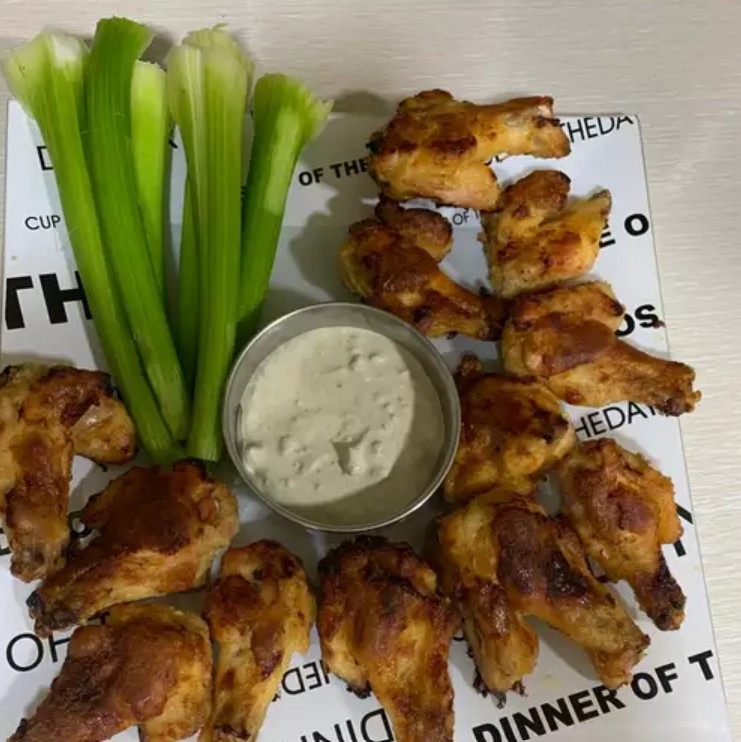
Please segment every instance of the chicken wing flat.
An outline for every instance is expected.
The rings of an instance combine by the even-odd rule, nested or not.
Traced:
[[[331,551],[319,564],[321,595],[318,617],[318,627],[324,661],[329,670],[345,680],[354,692],[365,695],[372,690],[389,715],[397,742],[451,742],[453,738],[453,692],[448,669],[449,645],[460,621],[450,601],[438,591],[436,573],[420,559],[408,545],[391,543],[380,537],[362,536]]]
[[[687,365],[655,357],[621,341],[614,334],[622,321],[624,311],[608,285],[602,282],[591,282],[521,297],[513,302],[502,336],[502,352],[506,371],[518,376],[536,376],[546,384],[557,397],[571,404],[596,407],[627,400],[652,406],[662,414],[675,416],[692,411],[702,395],[693,389],[695,371]]]
[[[141,742],[174,742],[191,736],[202,726],[209,712],[212,668],[211,647],[207,626],[197,615],[180,611],[165,605],[114,606],[105,624],[77,628],[70,641],[68,652],[60,673],[31,718],[23,720],[8,742],[48,742],[53,739],[68,742],[97,742],[108,739],[132,726],[138,725]]]
[[[213,559],[218,551],[227,547],[238,528],[237,499],[225,486],[209,478],[202,465],[183,460],[172,467],[135,467],[111,482],[103,492],[91,498],[80,515],[80,521],[97,532],[88,546],[70,554],[67,565],[46,579],[28,599],[30,614],[35,620],[35,631],[41,636],[85,621],[113,605],[165,594],[185,591],[203,586]]]
[[[222,559],[219,581],[209,589],[203,613],[219,646],[212,715],[200,733],[199,742],[254,742],[262,725],[268,707],[275,696],[282,677],[295,651],[305,655],[310,645],[310,632],[315,618],[315,605],[304,570],[299,560],[278,543],[266,540],[257,542],[243,548],[229,550]]]
[[[643,456],[626,450],[609,438],[582,443],[564,461],[558,470],[566,517],[579,534],[588,555],[603,568],[608,578],[613,581],[626,580],[632,587],[641,606],[660,630],[678,629],[684,618],[685,595],[670,573],[660,545],[673,543],[681,537],[683,531],[677,515],[672,481],[650,465]]]
[[[463,358],[456,375],[461,404],[461,434],[455,460],[444,482],[444,496],[450,502],[466,502],[479,493],[497,488],[527,492],[531,491],[536,480],[557,463],[576,444],[576,435],[557,398],[543,385],[534,381],[484,373],[482,364],[476,356],[468,355]]]
[[[0,375],[0,514],[12,553],[11,573],[26,582],[41,578],[62,566],[69,541],[68,512],[72,459],[75,452],[103,464],[123,463],[134,457],[136,448],[134,426],[123,404],[116,397],[108,376],[104,373],[63,366],[50,367],[36,364],[25,364],[6,368]]]
[[[590,271],[598,257],[600,236],[606,225],[611,207],[610,191],[603,190],[586,199],[575,199],[567,206],[570,180],[564,173],[552,170],[538,170],[510,186],[503,192],[495,211],[482,214],[485,248],[490,270],[490,280],[497,294],[505,298],[512,298],[520,294],[550,288],[564,281],[578,278]]]
[[[562,632],[587,652],[603,684],[611,689],[630,681],[632,668],[641,658],[650,641],[634,623],[612,593],[592,576],[577,534],[562,521],[547,516],[534,498],[515,495],[507,499],[500,493],[493,502],[484,494],[439,521],[437,563],[441,565],[442,585],[452,595],[464,618],[464,629],[483,681],[492,692],[504,692],[534,668],[538,645],[534,632],[522,621],[525,615],[535,616]]]
[[[553,115],[553,100],[548,97],[529,97],[516,99],[500,104],[479,105],[454,99],[450,93],[442,90],[427,90],[402,101],[394,117],[384,129],[374,134],[369,143],[369,172],[385,194],[396,200],[402,201],[417,197],[430,198],[440,203],[483,210],[494,210],[500,191],[495,174],[486,163],[499,154],[528,155],[546,158],[564,157],[571,150],[568,138]]]
[[[460,286],[441,271],[438,264],[451,247],[452,227],[442,215],[426,209],[404,209],[394,202],[381,197],[373,219],[367,219],[351,225],[348,240],[341,249],[340,262],[343,280],[348,289],[361,297],[370,304],[398,316],[426,335],[432,337],[458,333],[481,339],[494,339],[499,336],[504,319],[504,308],[501,300],[492,297],[480,296]]]

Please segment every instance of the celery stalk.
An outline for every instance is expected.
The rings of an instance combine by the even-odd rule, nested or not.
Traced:
[[[191,456],[217,462],[224,452],[220,424],[223,389],[233,356],[236,326],[237,287],[240,263],[240,194],[243,153],[243,129],[247,91],[252,65],[234,40],[220,28],[195,31],[171,52],[168,62],[167,84],[171,112],[181,132],[187,163],[197,235],[199,294],[198,354],[191,425],[186,448]]]
[[[332,107],[332,101],[322,102],[301,82],[282,74],[268,74],[259,79],[255,87],[253,108],[254,134],[244,202],[242,249],[242,261],[238,315],[240,342],[246,342],[256,329],[262,304],[267,290],[274,261],[289,189],[298,158],[305,145],[321,131]]]
[[[196,236],[196,230],[190,181],[188,177],[185,187],[179,258],[176,330],[176,336],[180,358],[188,388],[192,391],[195,378],[198,350],[199,298],[199,271]]]
[[[164,220],[165,172],[171,123],[166,98],[165,71],[156,64],[138,61],[134,65],[131,89],[131,144],[140,208],[146,234],[152,266],[160,290],[165,297],[164,266]]]
[[[155,461],[164,462],[176,457],[176,447],[160,413],[137,352],[118,293],[106,260],[95,205],[92,185],[85,161],[81,131],[85,118],[83,84],[88,51],[82,42],[64,34],[42,33],[3,60],[2,70],[11,92],[38,125],[52,161],[69,238],[84,285],[96,328],[111,371],[135,422],[140,442]]]
[[[146,232],[140,211],[131,143],[132,79],[135,62],[151,41],[152,34],[147,27],[124,18],[111,18],[99,21],[91,50],[85,84],[88,119],[86,150],[94,187],[101,227],[108,257],[140,356],[165,421],[176,440],[185,437],[188,429],[189,399],[167,316],[164,297],[158,286],[148,248]]]

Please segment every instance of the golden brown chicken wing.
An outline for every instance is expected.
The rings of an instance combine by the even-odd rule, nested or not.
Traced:
[[[537,479],[560,460],[577,443],[574,429],[556,397],[544,386],[538,382],[483,372],[483,365],[476,356],[468,355],[463,358],[456,375],[461,404],[462,423],[459,445],[454,462],[444,482],[444,496],[450,502],[466,502],[478,493],[496,488],[529,492]]]
[[[660,413],[673,416],[692,411],[701,397],[700,391],[693,391],[695,371],[687,365],[654,357],[618,339],[613,333],[621,325],[624,309],[616,300],[609,285],[602,282],[592,282],[521,297],[514,301],[502,335],[502,351],[506,370],[518,376],[536,376],[546,384],[557,397],[571,404],[597,407],[626,400],[654,406]]]
[[[265,540],[237,549],[230,549],[222,559],[219,581],[209,589],[203,613],[219,646],[212,715],[199,736],[199,742],[254,742],[262,725],[268,707],[275,696],[282,677],[295,651],[305,655],[310,645],[310,632],[315,618],[315,605],[304,570],[299,560],[278,543]]]
[[[546,97],[519,98],[500,104],[479,105],[454,99],[450,93],[440,90],[427,90],[402,101],[395,116],[383,130],[375,133],[370,140],[369,172],[385,194],[394,199],[403,201],[416,197],[430,198],[440,203],[483,210],[494,210],[500,191],[495,174],[486,163],[497,155],[506,154],[552,158],[566,156],[570,150],[569,140],[552,114],[553,99]]]
[[[463,618],[463,630],[481,679],[475,684],[498,695],[518,686],[524,676],[532,673],[537,662],[539,643],[537,634],[525,620],[524,614],[513,606],[504,587],[497,578],[493,555],[491,514],[487,508],[472,506],[440,520],[438,532],[432,546],[430,557],[438,572],[442,589],[452,598]]]
[[[368,303],[396,315],[412,325],[419,331],[431,337],[458,333],[481,339],[494,339],[499,336],[504,319],[504,306],[497,298],[479,296],[458,285],[442,272],[437,263],[450,250],[452,230],[446,219],[435,212],[424,209],[405,209],[382,197],[376,209],[376,217],[351,225],[348,240],[341,250],[340,261],[343,280],[348,289],[362,297]]]
[[[459,624],[459,618],[449,601],[438,592],[436,575],[407,545],[391,543],[380,537],[363,536],[334,548],[320,563],[321,598],[318,616],[318,627],[324,661],[329,670],[345,680],[353,691],[362,695],[372,690],[389,715],[397,742],[451,742],[453,738],[453,693],[447,663],[450,642]]]
[[[539,170],[514,183],[503,192],[495,211],[482,214],[485,247],[490,270],[490,280],[497,294],[505,298],[512,298],[520,294],[552,287],[561,282],[581,277],[593,267],[599,252],[599,240],[608,218],[611,206],[610,191],[602,190],[587,199],[576,199],[567,205],[570,180],[564,173],[552,170]]]
[[[238,527],[237,499],[225,486],[208,477],[203,467],[195,462],[183,461],[171,467],[135,467],[111,482],[103,492],[91,498],[80,515],[81,522],[98,532],[88,546],[70,554],[67,565],[46,579],[28,599],[30,614],[35,620],[35,630],[40,636],[85,621],[113,605],[159,595],[190,590],[203,585],[216,552],[228,546]]]
[[[8,366],[0,375],[0,513],[12,552],[11,571],[19,579],[30,581],[41,578],[63,565],[65,552],[69,541],[68,506],[73,453],[77,453],[100,463],[123,463],[134,457],[136,448],[134,426],[123,404],[116,397],[108,376],[102,372],[77,369],[66,366],[51,367],[35,364]]]
[[[538,644],[534,632],[522,621],[525,615],[535,616],[562,632],[586,650],[604,686],[615,688],[630,680],[632,668],[641,658],[650,641],[638,628],[612,593],[592,576],[576,533],[560,520],[548,517],[532,497],[514,495],[508,498],[501,493],[491,502],[485,493],[439,521],[437,562],[440,566],[443,587],[451,594],[464,617],[464,629],[483,681],[492,692],[504,692],[520,681],[524,674],[531,672],[536,661]]]
[[[9,742],[98,742],[107,739],[137,724],[142,742],[174,742],[190,736],[199,729],[207,717],[210,706],[211,672],[211,647],[207,626],[198,616],[163,605],[114,606],[105,624],[78,628],[71,638],[67,657],[57,678],[31,718],[23,720]]]
[[[672,481],[650,465],[643,456],[626,450],[609,438],[582,443],[562,463],[559,469],[559,480],[563,497],[565,514],[578,533],[588,555],[604,569],[608,578],[613,581],[626,580],[633,588],[640,604],[660,630],[678,629],[684,618],[685,595],[670,573],[661,550],[661,545],[673,543],[681,537],[682,529],[677,515]]]

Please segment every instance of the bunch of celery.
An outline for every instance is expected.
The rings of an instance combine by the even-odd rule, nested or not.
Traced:
[[[283,75],[266,75],[258,81],[253,95],[254,136],[242,215],[241,199],[244,123],[253,66],[236,42],[219,27],[192,32],[169,55],[168,72],[138,59],[153,38],[147,27],[121,17],[99,21],[90,54],[83,43],[64,34],[44,33],[11,54],[2,67],[12,92],[37,122],[53,162],[69,236],[108,362],[136,423],[141,442],[156,461],[183,455],[178,442],[185,441],[188,455],[216,462],[221,456],[220,407],[239,328],[241,343],[255,331],[274,260],[289,187],[301,149],[322,127],[331,108],[300,83]],[[164,240],[164,199],[171,118],[179,127],[187,161],[175,333],[171,333],[167,315]]]
[[[12,93],[37,122],[53,163],[69,237],[108,363],[136,423],[140,441],[154,459],[163,462],[179,456],[178,441],[189,427],[189,400],[166,315],[162,271],[162,219],[165,156],[168,130],[162,72],[145,66],[137,59],[152,39],[148,28],[125,19],[116,18],[99,21],[90,55],[82,42],[66,34],[43,33],[5,58],[2,69]]]

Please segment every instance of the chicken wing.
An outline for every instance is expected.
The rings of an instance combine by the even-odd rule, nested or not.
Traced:
[[[203,585],[216,552],[228,546],[238,527],[237,499],[225,486],[209,478],[202,466],[194,462],[182,461],[169,468],[135,467],[109,484],[103,492],[91,498],[80,515],[81,522],[98,532],[86,548],[71,553],[66,566],[46,579],[28,599],[30,614],[35,620],[35,630],[41,636],[85,621],[113,605],[169,593],[186,591]]]
[[[582,443],[562,463],[559,469],[559,478],[566,517],[578,533],[588,555],[603,568],[608,578],[613,581],[625,580],[631,585],[642,608],[662,631],[678,629],[684,618],[685,595],[669,571],[660,545],[673,543],[681,537],[683,531],[677,515],[672,481],[650,465],[643,456],[626,450],[609,438]]]
[[[134,457],[136,448],[134,426],[123,404],[116,397],[108,376],[101,372],[77,369],[66,366],[47,367],[36,363],[6,367],[0,376],[0,514],[12,553],[11,572],[21,580],[30,581],[41,578],[62,566],[69,541],[68,508],[73,453],[77,453],[100,463],[123,463]]]
[[[53,739],[68,742],[97,742],[108,739],[134,725],[138,725],[141,742],[174,742],[191,736],[202,726],[209,712],[211,681],[211,646],[207,626],[197,615],[180,611],[165,605],[114,606],[104,625],[93,625],[76,629],[70,641],[67,657],[57,678],[31,718],[23,720],[8,742],[48,742]]]
[[[424,209],[405,209],[381,196],[374,219],[367,219],[352,225],[349,230],[349,239],[341,249],[340,262],[343,280],[348,289],[372,305],[396,315],[412,325],[420,332],[431,337],[458,333],[481,339],[494,339],[499,336],[504,319],[504,306],[498,298],[477,295],[457,284],[442,272],[437,264],[450,249],[452,230],[446,219],[435,212]]]
[[[553,115],[553,100],[548,97],[525,97],[494,105],[479,105],[454,99],[450,93],[440,90],[427,90],[402,101],[394,117],[384,129],[374,134],[369,143],[369,172],[385,194],[396,200],[404,201],[416,197],[430,198],[440,203],[483,210],[494,210],[500,191],[495,174],[486,163],[499,154],[528,155],[547,158],[562,157],[571,151],[568,138]]]
[[[655,357],[621,341],[614,334],[622,321],[624,309],[616,300],[610,286],[601,282],[591,282],[518,298],[514,302],[502,335],[502,352],[506,370],[518,376],[536,376],[546,384],[557,397],[571,404],[597,407],[625,400],[651,405],[663,414],[676,416],[693,410],[702,395],[692,389],[696,372],[689,366]]]
[[[630,680],[632,668],[641,658],[650,641],[634,623],[612,593],[592,576],[576,533],[560,520],[548,517],[533,497],[514,495],[508,499],[500,493],[493,502],[483,494],[439,521],[438,535],[439,553],[435,560],[440,566],[443,586],[453,598],[464,617],[464,629],[483,681],[491,691],[500,693],[509,689],[534,668],[538,645],[534,632],[522,621],[525,615],[535,616],[562,632],[586,650],[604,686],[614,689]]]
[[[219,581],[209,589],[203,613],[220,648],[216,673],[213,713],[199,736],[199,742],[254,742],[262,725],[268,707],[275,696],[282,677],[295,651],[305,655],[310,645],[310,632],[315,618],[315,603],[309,589],[306,575],[299,560],[278,543],[266,540],[257,542],[243,548],[229,550],[222,559]]]
[[[456,376],[461,403],[462,423],[459,444],[454,462],[444,482],[444,496],[450,502],[466,502],[480,492],[498,488],[529,492],[537,479],[565,455],[577,443],[574,429],[556,397],[544,386],[538,382],[482,372],[483,366],[476,356],[468,355],[463,358]]]
[[[505,298],[512,298],[520,294],[550,288],[562,282],[580,277],[591,270],[598,256],[600,236],[606,225],[611,206],[610,191],[602,190],[587,199],[576,199],[567,205],[570,180],[564,173],[552,170],[538,170],[510,186],[504,191],[494,211],[482,214],[485,248],[490,270],[490,280],[497,294]]]
[[[389,715],[397,742],[451,742],[453,738],[453,693],[447,662],[450,642],[459,624],[459,618],[448,599],[439,594],[435,572],[418,558],[408,545],[391,543],[380,537],[362,536],[331,551],[319,564],[321,596],[318,618],[318,628],[324,662],[329,669],[347,682],[351,690],[363,695],[372,690]]]

